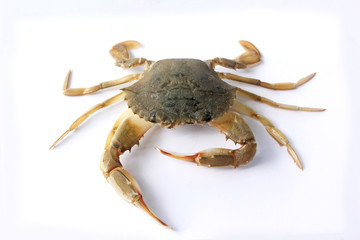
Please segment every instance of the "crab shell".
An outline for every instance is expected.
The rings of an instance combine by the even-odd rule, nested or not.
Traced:
[[[145,72],[142,79],[129,87],[123,89],[126,93],[125,99],[133,112],[148,121],[162,125],[162,126],[171,128],[178,125],[201,123],[208,122],[224,114],[232,104],[233,100],[236,96],[236,88],[221,80],[217,74],[206,62],[195,59],[166,59],[153,63],[149,70]]]

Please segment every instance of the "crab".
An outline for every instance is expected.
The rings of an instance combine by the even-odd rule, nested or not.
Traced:
[[[229,166],[237,167],[246,165],[253,159],[256,152],[257,145],[254,135],[241,115],[246,115],[259,121],[278,144],[285,147],[297,166],[303,170],[301,161],[286,136],[265,117],[236,98],[241,96],[279,108],[298,111],[320,112],[326,109],[302,107],[279,103],[226,83],[221,79],[226,79],[276,90],[288,90],[297,88],[307,82],[314,77],[315,73],[309,75],[294,83],[269,83],[253,78],[248,78],[228,72],[216,72],[214,67],[219,66],[231,69],[244,69],[260,62],[261,55],[258,49],[251,43],[247,41],[238,41],[246,52],[234,59],[230,59],[218,57],[205,61],[194,59],[168,59],[153,61],[143,58],[130,58],[130,50],[140,46],[139,42],[131,40],[119,43],[113,46],[109,53],[115,60],[117,66],[127,69],[139,66],[144,66],[144,73],[135,73],[115,80],[103,82],[95,86],[84,88],[69,88],[71,73],[71,69],[66,76],[63,88],[63,93],[68,96],[77,96],[89,94],[107,88],[138,80],[132,85],[121,89],[121,92],[90,109],[76,120],[54,143],[50,148],[54,147],[69,133],[75,129],[96,111],[123,100],[127,102],[129,108],[121,114],[110,131],[106,141],[100,164],[103,175],[116,191],[128,202],[141,208],[162,225],[169,227],[153,213],[145,203],[138,184],[134,178],[124,169],[120,161],[120,156],[137,144],[147,131],[155,125],[167,128],[174,128],[180,125],[191,124],[210,125],[218,129],[236,144],[241,144],[239,148],[235,149],[217,148],[208,149],[192,154],[182,154],[155,148],[161,153],[174,158],[210,167]]]

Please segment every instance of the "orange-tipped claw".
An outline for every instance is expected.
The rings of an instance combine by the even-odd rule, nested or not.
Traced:
[[[161,153],[167,156],[182,160],[184,160],[190,162],[194,162],[198,164],[196,160],[200,155],[200,153],[190,154],[182,154],[166,151],[156,147],[154,148],[159,151]]]
[[[162,225],[170,229],[173,229],[165,223],[156,216],[148,207],[141,196],[140,199],[139,198],[135,204],[137,206],[143,210],[156,220],[158,222]]]
[[[245,165],[252,159],[256,149],[256,143],[249,143],[241,147],[241,148],[233,150],[224,148],[213,148],[204,150],[194,154],[183,154],[175,153],[156,148],[159,152],[170,157],[178,159],[196,163],[198,165],[202,165],[210,167],[221,166],[227,166],[232,165],[233,167],[237,167],[240,165]]]
[[[105,177],[110,184],[114,189],[123,199],[132,204],[141,208],[158,222],[169,229],[170,227],[158,218],[148,207],[145,203],[142,196],[139,185],[136,181],[121,165],[118,161],[113,161],[113,156],[117,157],[118,153],[116,148],[109,148],[104,151],[100,167]]]

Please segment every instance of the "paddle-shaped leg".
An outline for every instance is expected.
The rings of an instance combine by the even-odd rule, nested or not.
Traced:
[[[260,62],[261,55],[258,49],[251,43],[247,41],[242,40],[238,42],[242,45],[241,46],[247,51],[241,55],[233,60],[225,58],[217,57],[213,59],[208,61],[209,62],[209,66],[214,69],[217,65],[228,68],[235,69],[243,69],[250,65],[255,64]]]
[[[134,49],[142,45],[138,42],[133,40],[130,40],[128,41],[121,42],[113,46],[111,50],[110,49],[110,54],[116,61],[116,65],[125,69],[129,68],[133,68],[138,66],[145,65],[145,69],[147,69],[151,64],[153,62],[144,58],[130,58],[130,50]]]

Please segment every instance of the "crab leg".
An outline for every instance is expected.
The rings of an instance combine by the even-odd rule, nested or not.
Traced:
[[[72,123],[68,130],[63,133],[53,144],[50,148],[50,149],[54,147],[69,133],[75,129],[83,122],[94,113],[97,111],[110,105],[123,100],[125,96],[125,92],[122,92],[108,99],[103,102],[96,105],[91,108]]]
[[[151,64],[153,62],[144,58],[133,58],[131,59],[125,59],[117,60],[115,64],[120,67],[125,68],[123,69],[133,68],[138,66],[145,65],[145,69],[147,70]]]
[[[251,43],[247,41],[241,40],[239,42],[246,51],[245,53],[233,60],[224,58],[220,58],[218,57],[211,60],[209,65],[213,70],[217,64],[218,65],[228,68],[235,69],[242,69],[247,68],[248,65],[254,64],[260,62],[260,59],[261,55],[258,49]]]
[[[111,131],[109,135],[113,137],[110,143],[106,143],[105,149],[102,157],[100,167],[104,176],[118,194],[124,198],[128,202],[141,208],[157,221],[167,227],[169,226],[160,220],[147,206],[144,201],[137,182],[123,167],[120,161],[120,155],[134,146],[153,125],[153,124],[142,119],[130,112],[127,112],[121,116],[115,124],[116,127],[118,125],[116,132]]]
[[[251,43],[249,42],[244,40],[240,40],[239,42],[241,45],[241,46],[247,51],[238,57],[234,59],[247,65],[254,64],[260,62],[261,55],[259,50]]]
[[[97,85],[85,88],[69,88],[70,81],[71,75],[71,71],[70,69],[65,78],[65,79],[63,87],[63,94],[69,96],[77,96],[89,94],[98,91],[102,89],[107,88],[126,83],[131,81],[140,79],[142,76],[142,74],[131,74],[114,80],[103,82]]]
[[[218,72],[218,76],[223,79],[227,79],[245,83],[259,86],[270,89],[277,90],[289,90],[294,89],[304,84],[310,80],[314,77],[316,73],[313,73],[301,79],[297,82],[295,83],[291,82],[277,83],[270,83],[264,82],[258,79],[245,77],[230,73],[222,72]]]
[[[124,41],[117,44],[113,46],[111,50],[109,52],[111,55],[115,60],[122,59],[129,59],[130,57],[129,49],[130,50],[140,47],[141,45],[140,43],[134,40],[127,40],[129,41]]]
[[[224,58],[216,57],[210,61],[210,66],[213,70],[214,69],[216,65],[217,65],[228,68],[235,69],[244,69],[247,67],[246,64],[243,63],[235,60]]]
[[[134,49],[142,45],[138,42],[133,40],[130,40],[128,41],[121,42],[113,46],[111,50],[110,51],[111,56],[116,60],[116,65],[123,68],[133,68],[141,65],[145,65],[145,69],[147,69],[151,64],[153,62],[144,58],[130,58],[130,54],[129,50]]]
[[[327,109],[319,108],[301,107],[297,106],[279,103],[273,101],[265,97],[260,96],[245,90],[241,89],[242,88],[237,88],[237,94],[251,99],[257,101],[262,102],[268,105],[278,108],[286,109],[287,110],[302,111],[317,112],[324,111]]]
[[[260,121],[260,122],[265,128],[270,135],[278,142],[280,146],[286,146],[288,152],[293,159],[296,165],[301,169],[303,169],[302,163],[301,162],[298,156],[293,148],[290,144],[289,141],[283,133],[278,129],[265,117],[261,115],[256,112],[251,108],[244,104],[239,101],[235,100],[231,108],[236,111],[243,114],[247,115]]]
[[[226,112],[224,115],[211,121],[210,124],[218,129],[234,142],[242,144],[240,148],[234,150],[223,148],[215,148],[209,149],[193,154],[181,154],[165,151],[157,148],[160,152],[168,156],[179,159],[196,163],[198,165],[204,165],[210,167],[231,165],[236,168],[241,165],[245,165],[252,160],[255,154],[257,145],[253,133],[247,124],[239,114],[234,112]]]

